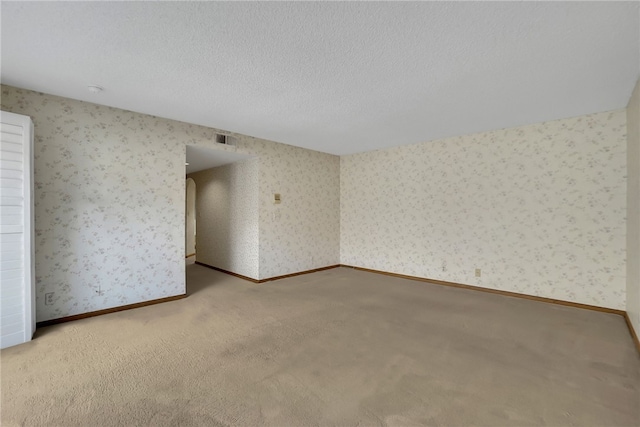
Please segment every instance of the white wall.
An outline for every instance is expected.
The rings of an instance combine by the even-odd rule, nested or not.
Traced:
[[[350,265],[619,309],[625,309],[626,119],[625,110],[621,110],[460,137],[341,157],[341,263]],[[481,268],[481,277],[475,277],[475,268]]]
[[[254,158],[194,173],[188,176],[195,181],[196,190],[197,232],[197,261],[255,279],[259,278],[259,181],[258,173],[259,159]]]
[[[627,200],[627,302],[626,309],[636,332],[640,337],[640,78],[635,87],[627,108],[627,142],[628,160],[627,167],[628,171]]]

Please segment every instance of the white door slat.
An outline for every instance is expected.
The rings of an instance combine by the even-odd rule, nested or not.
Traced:
[[[5,271],[17,269],[21,269],[23,264],[23,260],[21,258],[17,260],[6,260],[3,258],[0,262],[0,270]]]
[[[33,179],[32,122],[28,117],[2,111],[0,115],[0,298],[2,302],[0,306],[0,347],[4,348],[30,340],[35,329],[35,293],[33,277],[33,262],[31,258],[33,237],[33,197],[31,193]]]
[[[5,233],[23,233],[24,231],[24,226],[22,225],[1,225],[0,223],[0,233],[4,234]]]
[[[0,191],[3,197],[23,197],[23,189],[21,188],[10,188],[0,187]]]
[[[0,206],[23,206],[24,201],[24,197],[13,197],[5,196],[4,194],[0,194]]]
[[[18,297],[14,297],[5,299],[3,297],[2,303],[0,307],[0,317],[12,315],[21,313],[23,309],[22,304],[22,299],[19,295]]]
[[[8,178],[0,177],[0,188],[16,188],[21,190],[19,191],[22,191],[23,185],[23,180],[20,178]]]
[[[23,224],[24,219],[23,215],[17,215],[5,214],[3,211],[0,215],[0,220],[2,224],[11,225],[18,225],[22,226]]]
[[[19,150],[18,152],[22,153],[22,135],[8,133],[2,132],[0,136],[0,144],[2,145],[2,149],[5,149],[6,146],[10,144],[14,146]]]
[[[0,296],[2,296],[2,299],[10,297],[4,293],[6,287],[7,292],[13,289],[21,289],[23,285],[23,277],[19,277],[3,279],[2,287],[0,289]],[[19,273],[22,274],[22,272]]]
[[[8,243],[9,249],[3,249],[0,243],[0,256],[1,262],[9,261],[22,260],[23,258],[22,249],[19,243],[12,242]]]
[[[18,297],[22,298],[23,297],[23,293],[22,289],[23,285],[22,280],[20,282],[20,286],[6,289],[2,289],[2,293],[0,294],[4,300],[5,297],[6,298]]]
[[[3,169],[12,170],[17,171],[23,174],[23,165],[22,160],[18,161],[14,161],[0,158],[0,168]]]
[[[0,215],[14,215],[21,214],[23,213],[22,209],[24,209],[20,206],[16,206],[10,205],[8,206],[1,206],[0,209]]]
[[[3,121],[0,122],[0,133],[7,133],[23,135],[24,133],[24,127],[21,125],[17,125],[3,120]]]
[[[23,159],[23,153],[17,153],[12,151],[8,151],[0,150],[0,160],[7,160],[22,163]]]
[[[6,233],[8,234],[0,234],[0,243],[5,242],[23,242],[23,237],[19,234],[12,234]]]
[[[8,169],[4,168],[0,168],[0,178],[7,178],[18,179],[23,180],[23,172],[18,170]]]
[[[23,330],[14,333],[0,336],[0,348],[5,348],[20,344],[25,342],[24,335],[25,337],[25,333]]]
[[[13,333],[19,332],[24,330],[24,321],[21,321],[23,318],[22,314],[12,316],[8,316],[8,319],[2,319],[2,323],[1,332],[2,335],[9,335]],[[10,324],[9,321],[13,321]]]

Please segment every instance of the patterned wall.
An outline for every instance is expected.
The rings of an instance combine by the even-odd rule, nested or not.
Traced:
[[[197,222],[196,261],[256,279],[259,275],[259,181],[258,176],[259,158],[254,158],[187,175],[196,183],[196,214]]]
[[[210,136],[205,128],[164,120],[149,116],[3,86],[2,91],[2,109],[31,116],[34,121],[35,137],[35,222],[37,317],[40,321],[184,293],[184,175],[185,141],[207,140]],[[44,305],[44,294],[54,292],[53,305]]]
[[[636,332],[640,337],[640,78],[637,82],[627,108],[627,122],[628,162],[627,166],[628,174],[627,203],[627,288],[627,311]]]
[[[185,293],[184,255],[185,241],[185,145],[197,145],[225,151],[233,151],[259,155],[259,238],[260,278],[270,277],[337,263],[339,258],[339,157],[232,133],[234,146],[223,146],[211,141],[218,130],[6,86],[2,86],[1,109],[33,117],[35,132],[36,299],[37,322]],[[275,216],[270,193],[276,189],[284,195],[279,215]],[[44,294],[54,292],[53,305],[44,305]],[[298,182],[288,185],[290,179]]]
[[[263,279],[316,268],[339,264],[340,238],[340,159],[336,156],[295,147],[281,145],[277,147],[270,144],[261,144],[260,158],[260,278]],[[281,194],[281,204],[273,204],[273,193]]]
[[[626,121],[625,110],[615,111],[347,156],[341,157],[341,262],[345,264],[619,309],[625,309]],[[481,277],[475,277],[475,268],[481,268]]]
[[[204,263],[257,279],[263,279],[338,264],[339,260],[340,161],[337,156],[277,143],[236,135],[234,144],[241,150],[259,155],[257,162],[252,163],[252,170],[231,176],[240,163],[231,164],[228,170],[218,168],[189,175],[198,183],[198,211],[215,211],[216,219],[224,224],[222,233],[217,239],[215,226],[210,227],[203,232],[199,220],[197,260]],[[243,248],[231,257],[208,247],[202,252],[204,240],[223,247]],[[220,206],[221,200],[230,200],[232,204],[230,211]],[[247,244],[259,240],[259,251],[252,251]],[[281,194],[281,204],[274,204],[273,198],[276,193]],[[255,181],[254,194],[249,184],[248,178]],[[254,238],[252,231],[259,229],[259,239]],[[253,223],[254,215],[259,222],[259,227],[255,228]],[[259,172],[259,178],[254,176],[254,170]],[[255,253],[259,252],[259,259],[254,259]],[[254,195],[260,199],[254,204]],[[242,229],[253,230],[243,233]]]
[[[341,263],[616,308],[625,308],[626,111],[622,110],[342,157],[233,134],[234,147],[212,143],[216,130],[2,85],[1,109],[33,117],[35,128],[35,181],[37,321],[41,321],[184,293],[184,162],[186,144],[258,155],[258,279]],[[255,249],[246,262],[255,278]],[[44,305],[44,293],[54,292],[53,305]],[[273,204],[273,193],[281,193],[282,204]],[[482,278],[474,277],[474,268],[482,268]]]

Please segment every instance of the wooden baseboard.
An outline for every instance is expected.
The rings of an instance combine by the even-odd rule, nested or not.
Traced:
[[[394,273],[354,266],[346,265],[341,266],[374,273],[424,282],[440,285],[477,291],[530,300],[584,309],[620,315],[624,317],[626,311],[608,308],[560,300],[507,291],[499,290],[488,288],[451,282]]]
[[[277,276],[271,278],[263,279],[259,280],[259,283],[262,283],[270,281],[278,280],[286,278],[293,277],[306,274],[327,270],[340,267],[340,264],[335,264],[337,265],[333,265],[314,269],[289,274],[285,275]]]
[[[194,253],[190,254],[186,255],[185,259],[186,258],[189,258],[196,255],[196,253]]]
[[[256,279],[226,270],[207,264],[197,261],[196,260],[195,264],[199,265],[227,274],[255,283],[260,283],[260,281]]]
[[[217,271],[237,277],[258,284],[282,279],[296,276],[300,275],[307,274],[340,267],[339,264],[323,267],[315,269],[298,272],[285,275],[262,279],[255,279],[226,270],[203,263],[198,261],[194,263]]]
[[[37,328],[73,321],[93,317],[137,308],[182,299],[186,297],[186,294],[151,300],[127,305],[110,308],[86,313],[54,319],[38,322],[37,321],[36,328]]]
[[[627,312],[625,312],[624,315],[625,320],[627,324],[629,331],[638,351],[639,353],[640,351],[640,341],[638,336],[634,328],[630,318]]]

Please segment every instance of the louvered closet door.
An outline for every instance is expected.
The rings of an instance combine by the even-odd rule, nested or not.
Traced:
[[[35,327],[35,302],[33,256],[33,231],[32,134],[32,123],[29,117],[0,111],[0,290],[0,347],[4,348],[31,340]]]

